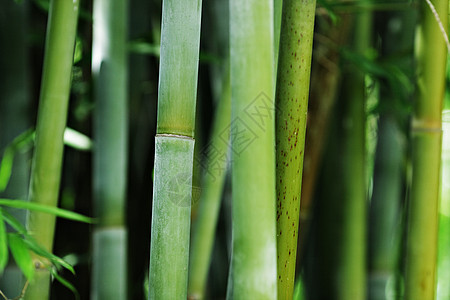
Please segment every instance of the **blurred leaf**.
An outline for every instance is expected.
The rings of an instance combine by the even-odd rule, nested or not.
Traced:
[[[82,60],[83,54],[83,44],[81,38],[77,36],[76,39],[75,45],[74,56],[73,63],[75,64]]]
[[[7,236],[6,227],[3,218],[2,210],[0,207],[0,273],[1,275],[8,261],[8,240]]]
[[[128,50],[133,53],[142,54],[152,55],[158,57],[160,56],[160,45],[157,45],[146,42],[142,40],[136,40],[134,41],[130,41],[128,45]]]
[[[52,214],[56,216],[75,221],[83,222],[88,223],[94,223],[94,219],[89,217],[84,216],[80,214],[66,210],[58,208],[30,202],[22,200],[0,199],[0,205],[8,206],[9,207],[21,209],[26,209],[46,213]]]
[[[10,249],[15,261],[21,270],[28,280],[32,280],[34,273],[34,268],[30,253],[29,248],[24,242],[20,235],[16,233],[8,233],[8,240]]]
[[[0,165],[0,192],[3,192],[6,188],[8,184],[11,177],[13,161],[14,157],[14,152],[11,147],[7,147],[4,152]]]
[[[76,299],[80,299],[79,293],[71,283],[59,275],[57,271],[56,272],[53,268],[49,268],[50,273],[53,275],[55,279],[67,288],[72,291]]]
[[[84,151],[88,151],[92,149],[92,143],[91,139],[87,136],[77,131],[67,127],[66,128],[64,132],[64,142],[66,145],[78,150]]]
[[[336,25],[339,19],[339,18],[333,10],[330,4],[325,0],[317,0],[317,4],[325,9],[325,10],[329,16],[334,26],[335,25]]]

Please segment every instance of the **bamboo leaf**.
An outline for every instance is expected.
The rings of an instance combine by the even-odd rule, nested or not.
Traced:
[[[14,156],[14,152],[11,147],[7,147],[5,150],[0,166],[0,192],[3,192],[6,188],[8,184],[11,177],[11,174]]]
[[[60,276],[57,271],[50,267],[48,268],[53,277],[64,286],[70,290],[74,295],[77,300],[81,298],[80,297],[78,292],[74,286],[67,280]]]
[[[2,273],[8,261],[8,251],[7,234],[6,229],[3,218],[2,210],[0,207],[0,274]]]
[[[9,247],[13,256],[15,261],[21,270],[28,280],[32,280],[34,273],[34,269],[32,259],[30,254],[28,245],[24,241],[19,234],[15,233],[8,233],[8,239]]]
[[[25,238],[24,243],[28,245],[29,249],[38,255],[48,259],[50,261],[58,268],[63,267],[70,271],[71,273],[75,274],[73,267],[63,259],[49,252],[39,245],[34,238],[30,235],[28,233],[24,226],[18,221],[12,215],[5,211],[3,211],[3,215],[4,219],[11,227],[17,231],[17,233],[22,234]]]
[[[22,209],[26,209],[34,211],[42,212],[50,214],[67,219],[80,222],[89,223],[95,223],[95,219],[88,217],[82,215],[77,213],[62,209],[41,204],[29,202],[22,200],[0,199],[0,205],[2,205],[14,208]]]

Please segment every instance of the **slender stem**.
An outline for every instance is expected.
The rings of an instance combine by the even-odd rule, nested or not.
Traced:
[[[158,114],[157,135],[155,139],[155,158],[150,258],[149,299],[187,299],[187,294],[191,204],[194,142],[193,135],[194,130],[200,36],[201,0],[193,1],[187,1],[163,0],[161,43],[160,70],[158,98]]]
[[[229,129],[228,127],[231,116],[231,94],[229,72],[224,77],[223,94],[218,106],[210,143],[207,144],[205,152],[212,154],[206,157],[203,181],[198,212],[198,216],[193,227],[190,256],[189,277],[189,282],[188,291],[190,299],[203,299],[206,285],[211,256],[222,195],[227,166],[227,157],[229,134]]]
[[[438,209],[440,186],[440,166],[442,127],[442,107],[445,84],[445,70],[447,53],[444,39],[434,16],[425,1],[421,1],[421,17],[418,28],[416,53],[418,73],[417,84],[417,96],[412,124],[413,140],[412,166],[413,170],[409,216],[405,287],[405,299],[434,299],[436,287],[437,238],[438,230]],[[447,28],[447,19],[448,9],[448,0],[435,0],[433,4],[443,23],[444,28]]]
[[[127,173],[128,116],[127,93],[127,60],[126,45],[127,23],[127,1],[121,0],[95,0],[93,8],[93,43],[92,68],[95,86],[95,99],[96,103],[94,118],[95,147],[94,152],[94,215],[100,219],[93,232],[93,282],[91,295],[93,299],[127,299],[127,231],[125,227],[125,205]]]
[[[279,110],[276,116],[276,160],[277,220],[277,261],[278,283],[278,299],[292,299],[294,289],[299,217],[300,211],[300,199],[305,139],[306,121],[309,93],[312,47],[316,1],[283,0],[282,21],[276,95],[276,105]]]
[[[230,43],[232,106],[231,132],[232,170],[232,257],[227,295],[227,299],[276,299],[277,288],[276,273],[275,167],[274,112],[274,76],[273,13],[273,2],[269,0],[230,0]]]
[[[71,74],[79,4],[79,0],[51,0],[50,5],[49,18],[47,30],[43,75],[36,131],[36,137],[32,168],[29,199],[33,202],[51,206],[57,206],[63,150],[63,135],[66,124],[71,78]],[[55,216],[37,212],[30,212],[28,220],[28,228],[38,243],[48,251],[52,251],[55,223]],[[30,283],[25,299],[45,300],[49,298],[50,273],[40,258],[34,257],[34,263],[36,270],[36,279]]]

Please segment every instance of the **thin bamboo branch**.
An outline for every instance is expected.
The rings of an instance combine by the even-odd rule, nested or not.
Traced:
[[[29,198],[31,202],[57,207],[60,179],[61,167],[63,155],[63,136],[66,125],[69,95],[71,83],[71,74],[79,4],[79,0],[51,0],[50,7],[46,40],[43,74],[36,132],[35,148],[32,168]],[[55,222],[55,216],[37,212],[30,212],[28,220],[28,228],[38,243],[48,251],[52,251]],[[29,286],[24,299],[44,300],[49,298],[50,273],[46,266],[47,262],[38,257],[34,257],[34,264],[36,272],[35,280]]]

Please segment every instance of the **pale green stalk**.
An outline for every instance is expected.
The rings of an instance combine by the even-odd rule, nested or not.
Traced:
[[[79,0],[51,0],[46,40],[44,63],[37,123],[36,130],[36,136],[31,177],[29,198],[31,202],[57,207],[63,151],[63,136],[66,123],[71,80],[71,73],[73,61],[73,55],[79,5]],[[55,215],[35,212],[30,212],[28,220],[28,229],[38,243],[48,251],[52,251],[55,226]],[[34,257],[34,264],[36,272],[35,277],[28,287],[25,299],[44,300],[49,298],[50,275],[48,263],[39,257]]]
[[[158,115],[157,134],[155,140],[155,158],[150,256],[149,287],[149,299],[187,299],[191,200],[194,141],[193,137],[194,131],[200,34],[201,1],[173,0],[163,0],[160,69],[158,100]]]
[[[232,258],[227,295],[227,299],[277,299],[276,263],[275,154],[274,117],[274,55],[273,32],[273,0],[230,0],[230,51],[232,115],[230,126],[231,131],[232,171]]]
[[[189,280],[188,291],[190,299],[203,299],[205,291],[210,264],[217,223],[227,168],[227,159],[229,135],[229,130],[228,126],[231,118],[231,96],[229,72],[224,77],[222,97],[219,102],[213,128],[210,142],[207,146],[207,152],[211,151],[212,155],[207,157],[203,171],[204,175],[198,211],[198,217],[193,227],[190,255],[189,270]]]
[[[420,11],[421,15],[416,38],[417,77],[417,94],[412,124],[413,151],[412,156],[412,183],[409,209],[405,287],[405,299],[412,300],[416,299],[425,300],[434,299],[436,287],[437,240],[438,232],[438,209],[440,186],[440,166],[442,127],[442,107],[445,85],[445,72],[447,52],[442,34],[435,16],[425,1],[421,1]],[[447,28],[448,4],[447,0],[432,1],[444,28]]]
[[[316,1],[284,0],[280,44],[276,94],[276,104],[278,111],[276,117],[276,175],[277,205],[277,261],[278,283],[278,299],[292,299],[294,288],[300,206],[300,200],[303,166],[303,162],[310,79],[313,35]]]
[[[127,87],[127,53],[126,49],[127,21],[127,0],[95,0],[93,8],[93,37],[92,70],[95,88],[94,134],[95,144],[93,160],[94,172],[94,214],[99,220],[94,229],[93,236],[93,270],[91,295],[92,299],[127,299],[127,231],[125,221],[127,166],[128,122]]]

